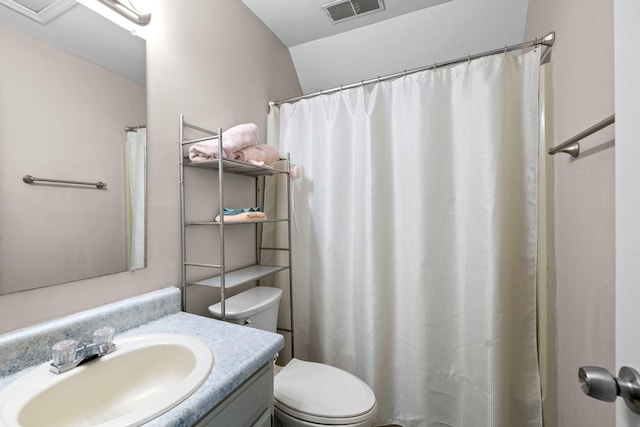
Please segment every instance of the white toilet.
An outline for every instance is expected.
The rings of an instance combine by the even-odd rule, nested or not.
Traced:
[[[355,376],[343,370],[324,364],[303,361],[294,358],[274,377],[274,411],[277,420],[285,427],[309,427],[328,426],[369,427],[373,425],[373,420],[377,406],[374,393],[367,384]],[[229,298],[225,302],[226,321],[275,332],[280,299],[283,291],[277,288],[258,286]],[[221,318],[221,304],[209,306],[210,313],[217,318]]]

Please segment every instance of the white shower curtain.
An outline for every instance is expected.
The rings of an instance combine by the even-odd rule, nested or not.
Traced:
[[[145,261],[145,195],[146,165],[146,129],[142,128],[135,131],[127,131],[125,154],[125,195],[127,250],[128,270],[143,269]]]
[[[538,90],[540,53],[537,49],[521,56],[500,54],[445,69],[418,73],[395,80],[271,108],[269,120],[270,143],[291,154],[292,161],[302,166],[303,178],[295,184],[297,217],[302,238],[293,240],[293,283],[295,294],[296,357],[335,365],[357,375],[372,387],[378,400],[377,424],[393,422],[408,426],[524,427],[542,425],[536,338],[536,281]]]

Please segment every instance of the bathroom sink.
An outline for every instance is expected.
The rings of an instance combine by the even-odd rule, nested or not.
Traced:
[[[61,427],[90,426],[94,427],[137,426],[154,418],[173,408],[197,390],[207,378],[213,366],[213,356],[209,346],[190,336],[174,334],[149,334],[115,340],[116,351],[64,373],[56,374],[49,372],[49,362],[36,367],[0,391],[0,425],[10,427]]]

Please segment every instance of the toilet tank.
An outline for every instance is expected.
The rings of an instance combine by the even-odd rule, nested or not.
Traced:
[[[257,286],[225,300],[226,321],[237,324],[249,326],[276,333],[279,306],[282,290],[278,288],[262,286]],[[222,319],[221,308],[221,303],[217,303],[209,307],[209,312],[217,319]]]

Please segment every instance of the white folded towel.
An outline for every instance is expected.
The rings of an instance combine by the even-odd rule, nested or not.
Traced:
[[[256,125],[252,123],[248,123],[235,126],[223,132],[222,139],[223,157],[228,158],[234,158],[234,153],[244,148],[257,145],[258,141],[258,129]],[[217,138],[211,140],[203,141],[193,144],[189,149],[189,159],[193,162],[199,162],[211,160],[218,158],[219,150],[219,143]]]

